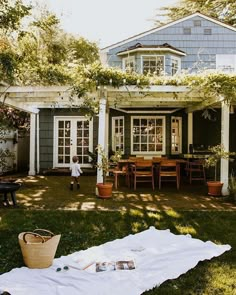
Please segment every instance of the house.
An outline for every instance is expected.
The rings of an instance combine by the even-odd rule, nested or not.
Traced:
[[[230,115],[230,107],[222,102],[212,100],[212,107],[203,113],[202,99],[195,92],[191,96],[185,95],[190,90],[183,86],[151,86],[147,88],[140,89],[134,86],[125,85],[117,90],[111,86],[101,90],[100,109],[99,116],[89,120],[83,115],[77,107],[82,101],[76,100],[72,103],[70,99],[69,86],[53,87],[12,87],[0,90],[9,92],[5,102],[13,106],[31,113],[30,146],[30,163],[29,174],[34,174],[49,168],[62,167],[69,167],[72,155],[78,154],[82,168],[90,166],[88,152],[93,150],[99,142],[108,149],[116,150],[121,149],[124,155],[142,155],[149,157],[160,155],[176,156],[187,153],[191,144],[213,145],[222,142],[227,150],[236,151],[236,139],[233,128],[236,122],[235,114]],[[227,72],[236,72],[236,29],[217,20],[197,12],[188,16],[160,27],[155,28],[107,47],[101,51],[103,61],[108,66],[150,75],[174,75],[184,70],[190,73],[205,69],[217,69]],[[229,165],[227,161],[221,161],[221,176],[227,184]]]

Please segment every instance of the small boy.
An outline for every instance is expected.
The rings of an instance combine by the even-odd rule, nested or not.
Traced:
[[[80,174],[84,173],[83,172],[80,167],[80,164],[78,162],[78,158],[77,156],[73,156],[72,158],[72,162],[73,162],[71,165],[70,169],[71,171],[71,175],[72,179],[70,185],[70,190],[73,190],[74,181],[75,182],[77,183],[77,189],[81,188],[80,187],[79,178]]]

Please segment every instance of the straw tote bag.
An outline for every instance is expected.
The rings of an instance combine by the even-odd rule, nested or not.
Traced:
[[[52,265],[52,264],[57,248],[61,235],[55,235],[51,232],[47,230],[41,229],[36,229],[32,232],[23,232],[18,235],[18,240],[20,245],[23,258],[25,265],[31,268],[46,268]]]

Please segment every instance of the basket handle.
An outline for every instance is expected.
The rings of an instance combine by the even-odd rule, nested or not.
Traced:
[[[49,234],[52,238],[55,234],[48,230],[42,229],[36,229],[32,232],[36,233],[34,232],[40,232]]]
[[[39,234],[32,232],[25,232],[23,236],[23,241],[27,244],[26,236],[28,235],[32,235],[36,237],[40,237],[42,239],[42,243],[46,242],[45,241],[44,237]]]

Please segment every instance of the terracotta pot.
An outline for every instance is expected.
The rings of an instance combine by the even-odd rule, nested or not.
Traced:
[[[217,196],[221,196],[222,189],[223,183],[222,183],[219,181],[209,181],[208,183],[207,181],[208,189],[208,195]]]
[[[112,191],[113,183],[104,183],[106,184],[101,183],[97,183],[97,185],[96,185],[98,189],[98,196],[101,198],[111,198],[112,195]]]

